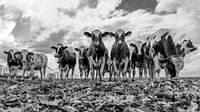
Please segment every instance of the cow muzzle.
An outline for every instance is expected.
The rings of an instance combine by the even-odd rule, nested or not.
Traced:
[[[9,62],[14,62],[15,60],[14,59],[10,59]]]
[[[57,58],[59,58],[61,56],[57,54],[53,55]]]
[[[138,59],[139,58],[142,58],[142,54],[137,54]]]

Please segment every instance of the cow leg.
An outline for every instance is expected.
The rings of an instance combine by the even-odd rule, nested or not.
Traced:
[[[43,77],[45,80],[46,72],[46,67],[47,66],[43,67]]]
[[[83,73],[83,69],[79,68],[80,70],[80,77],[82,80]]]
[[[109,81],[112,81],[112,77],[113,73],[112,72],[112,68],[110,68],[109,76],[110,74],[109,79]]]
[[[155,76],[157,74],[158,79],[160,79],[160,74],[161,68],[159,62],[157,54],[153,59],[154,61],[155,73],[156,71]]]
[[[103,62],[100,69],[100,81],[105,79],[103,79],[104,77],[104,72],[105,62]]]
[[[12,79],[11,78],[12,72],[11,68],[9,68],[9,71],[8,80]]]
[[[88,78],[90,69],[88,67],[85,71],[85,76],[87,80]]]
[[[43,75],[42,68],[40,70],[40,75],[41,81],[43,79]]]
[[[145,80],[147,80],[147,62],[144,62],[144,63],[142,68],[144,72]]]
[[[26,72],[25,68],[22,72],[22,81],[24,78],[24,76]]]
[[[72,77],[73,80],[74,76],[73,78],[74,75],[74,71],[75,67],[72,67],[71,71]]]
[[[63,80],[63,70],[60,69],[60,79]]]
[[[29,80],[33,80],[34,72],[34,70],[32,68],[30,71],[30,76]]]
[[[66,77],[68,80],[69,76],[68,78],[70,69],[68,65],[66,65],[66,70],[64,78],[66,81]]]
[[[168,65],[164,64],[163,67],[164,65],[165,74],[167,79],[169,79],[169,74],[168,70],[166,66]]]
[[[135,66],[132,70],[132,77],[133,75],[132,81],[134,81],[135,77],[135,71],[136,73],[135,68]]]

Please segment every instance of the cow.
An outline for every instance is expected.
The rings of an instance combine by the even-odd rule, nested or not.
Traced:
[[[113,72],[113,66],[111,58],[108,58],[105,65],[104,73],[109,73],[109,80],[107,81],[112,81],[112,77],[114,73]],[[104,77],[104,76],[103,75],[103,77]]]
[[[153,77],[154,73],[154,68],[153,53],[151,49],[150,51],[151,47],[150,40],[151,35],[150,34],[147,38],[147,39],[142,49],[142,50],[144,54],[144,64],[143,62],[145,69],[147,69],[149,76],[150,80],[153,80],[154,76]]]
[[[152,50],[153,55],[153,59],[155,70],[155,74],[153,75],[157,74],[159,80],[160,78],[160,73],[162,68],[164,68],[166,73],[166,76],[168,79],[170,74],[170,78],[178,78],[179,76],[179,70],[180,62],[184,60],[180,60],[176,47],[169,30],[167,29],[160,29],[154,33],[151,37],[150,42],[151,46],[150,50]]]
[[[37,71],[39,70],[41,76],[40,77],[41,79],[45,78],[46,74],[46,70],[48,61],[48,57],[46,55],[38,53],[34,53],[24,49],[20,52],[19,51],[18,57],[20,57],[20,54],[22,58],[21,61],[23,65],[22,71],[23,69],[22,75],[22,79],[24,79],[24,76],[27,71],[30,71],[30,78],[28,79],[32,80],[34,76],[34,72],[35,70]]]
[[[22,69],[22,64],[20,60],[19,62],[16,58],[15,54],[19,52],[15,52],[14,50],[10,50],[8,51],[4,51],[5,54],[7,54],[7,65],[9,69],[9,77],[8,77],[10,80],[11,75],[14,75],[16,79],[17,71],[17,70]]]
[[[135,43],[131,43],[129,44],[131,48],[132,46],[133,50],[131,57],[131,68],[133,69],[133,73],[132,73],[133,75],[133,79],[134,81],[135,71],[136,66],[139,70],[139,79],[142,79],[143,72],[144,70],[144,75],[146,80],[147,78],[147,71],[146,67],[147,67],[145,63],[145,59],[144,48],[146,44],[147,43],[143,43],[142,41],[138,41],[134,44]]]
[[[87,79],[88,78],[90,69],[89,62],[87,55],[88,48],[87,48],[84,46],[80,46],[79,48],[75,48],[75,51],[79,52],[79,57],[78,58],[79,64],[80,78],[82,79],[83,74],[85,74],[85,79]]]
[[[115,37],[115,42],[113,43],[110,55],[112,62],[113,60],[113,64],[114,74],[115,74],[114,79],[116,79],[116,74],[118,78],[118,80],[120,80],[120,76],[122,73],[123,79],[124,81],[126,74],[128,70],[128,66],[130,55],[130,51],[128,46],[126,42],[125,43],[125,38],[126,36],[130,36],[132,33],[131,31],[125,32],[124,30],[120,29],[119,29],[114,33],[110,32],[110,36],[113,37]]]
[[[66,76],[68,80],[68,77],[70,69],[71,69],[71,76],[73,80],[74,71],[76,63],[76,53],[68,50],[68,48],[67,50],[68,46],[64,46],[63,44],[57,44],[57,46],[52,46],[50,47],[56,51],[55,58],[58,58],[58,62],[57,62],[59,66],[60,73],[60,77],[62,81],[63,79],[63,72],[65,72],[66,73],[64,79],[66,79]]]
[[[184,40],[180,43],[178,43],[177,42],[176,47],[178,51],[179,56],[183,61],[185,57],[185,56],[190,53],[195,51],[196,49],[197,51],[197,47],[193,45],[192,41],[190,40]],[[184,62],[182,62],[180,68],[179,66],[179,70],[182,70],[184,66]]]
[[[90,34],[90,32],[84,32],[84,35],[89,38],[91,38],[92,41],[87,52],[88,60],[89,58],[90,71],[92,80],[94,80],[94,74],[96,70],[96,80],[99,75],[100,82],[103,78],[104,72],[104,68],[107,60],[108,58],[108,51],[104,44],[102,40],[102,38],[108,36],[109,34],[109,32],[105,32],[103,33],[98,29],[93,30]]]

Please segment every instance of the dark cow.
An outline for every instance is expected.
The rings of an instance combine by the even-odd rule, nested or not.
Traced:
[[[128,70],[127,68],[128,68],[129,59],[130,57],[130,53],[129,48],[126,42],[125,43],[125,38],[126,36],[130,36],[132,32],[131,31],[125,32],[123,31],[125,30],[120,29],[118,30],[114,33],[110,32],[110,36],[113,37],[115,37],[115,41],[112,46],[111,53],[111,58],[113,62],[114,72],[118,77],[119,80],[120,78],[120,74],[124,75],[123,76],[123,79],[125,79],[126,74]]]
[[[178,66],[180,66],[180,62],[184,60],[180,60],[178,53],[178,52],[168,29],[160,29],[152,35],[150,41],[150,43],[152,47],[151,49],[153,53],[153,57],[155,69],[155,71],[157,74],[159,79],[160,79],[159,75],[162,68],[164,68],[165,69],[167,78],[169,77],[168,74],[170,74],[171,78],[175,77],[178,78],[179,73]]]
[[[131,57],[131,66],[133,69],[133,78],[134,80],[135,72],[135,71],[136,66],[139,70],[139,79],[142,79],[143,71],[144,71],[145,78],[147,79],[147,71],[145,61],[144,46],[145,48],[146,43],[144,43],[141,41],[137,41],[135,44],[131,43],[130,42],[130,46],[134,49],[133,50]]]
[[[58,62],[57,62],[59,65],[60,74],[60,78],[63,79],[63,72],[66,72],[65,78],[66,80],[66,76],[68,80],[68,75],[71,68],[72,72],[72,78],[73,80],[74,71],[76,63],[76,53],[74,52],[70,52],[67,48],[69,47],[67,46],[63,46],[63,44],[57,44],[57,46],[52,46],[50,47],[56,51],[55,58],[58,58]]]
[[[178,43],[177,42],[176,47],[178,51],[179,56],[183,61],[185,57],[185,56],[190,53],[195,51],[196,49],[197,51],[197,47],[193,45],[192,41],[190,40],[183,40],[182,43]],[[179,68],[179,70],[182,70],[184,65],[184,62],[183,62],[179,65],[181,65]]]
[[[104,44],[102,40],[102,38],[108,36],[109,34],[109,32],[104,32],[103,34],[100,30],[96,29],[90,33],[88,32],[84,32],[84,35],[88,37],[89,39],[90,37],[92,41],[87,53],[89,61],[91,74],[92,80],[94,80],[94,73],[96,69],[96,79],[98,75],[99,77],[100,75],[100,80],[104,79],[103,78],[104,73],[104,69],[106,62],[108,58],[108,51]]]
[[[34,75],[34,70],[38,71],[39,69],[40,73],[41,76],[40,77],[41,79],[45,78],[46,74],[46,71],[48,60],[47,56],[43,54],[36,53],[30,52],[27,50],[23,50],[17,54],[16,54],[18,57],[20,61],[20,58],[22,58],[21,61],[23,63],[23,67],[22,70],[23,68],[22,79],[23,79],[26,72],[29,71],[30,71],[30,77],[31,75],[30,79],[33,79]]]
[[[20,61],[16,59],[18,57],[14,56],[19,52],[15,52],[12,50],[8,50],[10,51],[4,51],[5,54],[7,54],[7,65],[9,69],[9,79],[11,76],[12,75],[16,76],[17,74],[17,70],[22,69],[22,65],[21,61]]]
[[[78,56],[79,66],[80,74],[81,80],[83,75],[84,73],[85,75],[85,79],[87,79],[88,78],[90,69],[89,62],[87,55],[88,48],[87,48],[84,46],[80,46],[79,48],[75,48],[75,50],[79,52],[79,58]]]

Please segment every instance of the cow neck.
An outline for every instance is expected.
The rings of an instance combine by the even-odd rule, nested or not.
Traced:
[[[114,58],[116,58],[118,62],[122,62],[123,59],[125,59],[128,51],[126,50],[129,50],[127,45],[124,41],[121,46],[122,47],[118,47],[116,46],[115,49],[115,53],[116,57]],[[116,42],[115,44],[116,45]]]
[[[177,56],[178,55],[176,47],[173,41],[174,40],[167,38],[169,39],[162,38],[162,44],[164,49],[163,49],[165,54],[165,58],[167,58],[171,56]]]
[[[94,54],[94,58],[98,58],[99,59],[105,55],[105,52],[106,50],[104,45],[102,41],[97,49],[96,47],[95,49],[95,46],[93,44],[93,49],[95,53]]]

